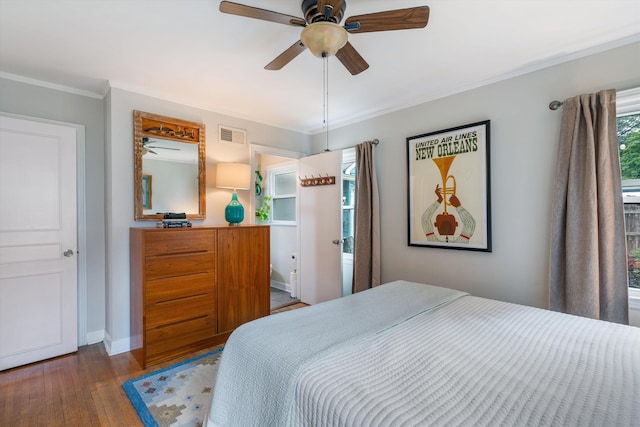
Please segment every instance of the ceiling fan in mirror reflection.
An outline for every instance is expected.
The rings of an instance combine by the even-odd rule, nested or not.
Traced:
[[[182,142],[144,137],[142,139],[142,154],[144,159],[153,160],[162,160],[183,163],[196,164],[198,160],[198,146],[195,144],[189,144]]]
[[[153,149],[157,149],[170,150],[180,151],[180,148],[167,147],[163,146],[155,145],[150,145],[152,144],[147,136],[142,138],[143,146],[143,155],[149,153],[157,155],[157,152],[153,151]]]

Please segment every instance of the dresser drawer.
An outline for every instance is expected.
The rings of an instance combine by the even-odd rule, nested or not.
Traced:
[[[148,332],[155,328],[180,322],[208,315],[214,315],[216,311],[216,298],[212,292],[188,297],[146,306],[145,311],[145,328]]]
[[[147,332],[146,351],[147,360],[151,361],[165,353],[183,350],[183,348],[195,344],[199,341],[205,340],[216,336],[216,321],[215,316],[204,316],[195,319],[154,329]]]
[[[215,273],[198,273],[191,275],[158,279],[148,281],[144,283],[145,300],[145,305],[153,305],[158,303],[196,295],[215,292]]]
[[[166,278],[182,276],[200,273],[208,273],[215,274],[215,252],[204,252],[202,253],[196,253],[177,255],[157,256],[145,258],[145,272],[144,277],[145,281],[153,280],[161,278]]]
[[[180,230],[163,230],[147,233],[145,237],[145,252],[146,256],[175,254],[211,251],[215,252],[216,236],[216,230],[196,230],[192,229]]]
[[[142,368],[223,343],[238,325],[269,313],[269,226],[199,227],[172,229],[150,228],[130,228],[130,322],[131,352]]]

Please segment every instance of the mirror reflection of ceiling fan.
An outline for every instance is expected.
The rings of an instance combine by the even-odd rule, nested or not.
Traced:
[[[219,7],[220,12],[246,17],[269,21],[302,28],[300,39],[271,62],[264,67],[268,70],[279,70],[308,48],[315,56],[322,57],[335,55],[351,74],[355,75],[367,69],[369,65],[348,41],[348,33],[357,33],[422,28],[427,25],[430,11],[428,6],[423,6],[357,15],[347,18],[343,26],[338,25],[342,20],[346,7],[346,0],[302,0],[303,18],[222,0]]]
[[[157,155],[158,153],[152,150],[153,149],[158,149],[169,150],[180,151],[180,149],[178,148],[165,147],[154,145],[149,145],[153,143],[151,142],[150,141],[148,137],[143,137],[142,139],[142,143],[143,147],[142,152],[143,155],[149,153]]]

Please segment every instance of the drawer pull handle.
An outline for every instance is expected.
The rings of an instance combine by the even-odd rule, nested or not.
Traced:
[[[166,300],[159,301],[152,305],[157,305],[171,303],[179,301],[183,301],[195,298],[198,298],[209,295],[209,293],[201,293],[199,294],[191,295],[183,297]]]
[[[209,317],[208,313],[203,315],[198,316],[191,318],[182,320],[170,323],[159,325],[151,329],[160,329],[181,324],[184,323],[202,319]]]
[[[195,250],[188,248],[182,248],[177,250],[172,250],[171,252],[161,253],[149,256],[147,258],[159,257],[163,257],[182,256],[192,254],[194,255],[207,253],[211,251],[205,249],[199,250]]]

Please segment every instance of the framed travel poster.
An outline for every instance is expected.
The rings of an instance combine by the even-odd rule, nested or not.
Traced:
[[[490,120],[423,134],[407,138],[408,186],[408,246],[418,246],[491,252],[490,189],[489,162]]]

